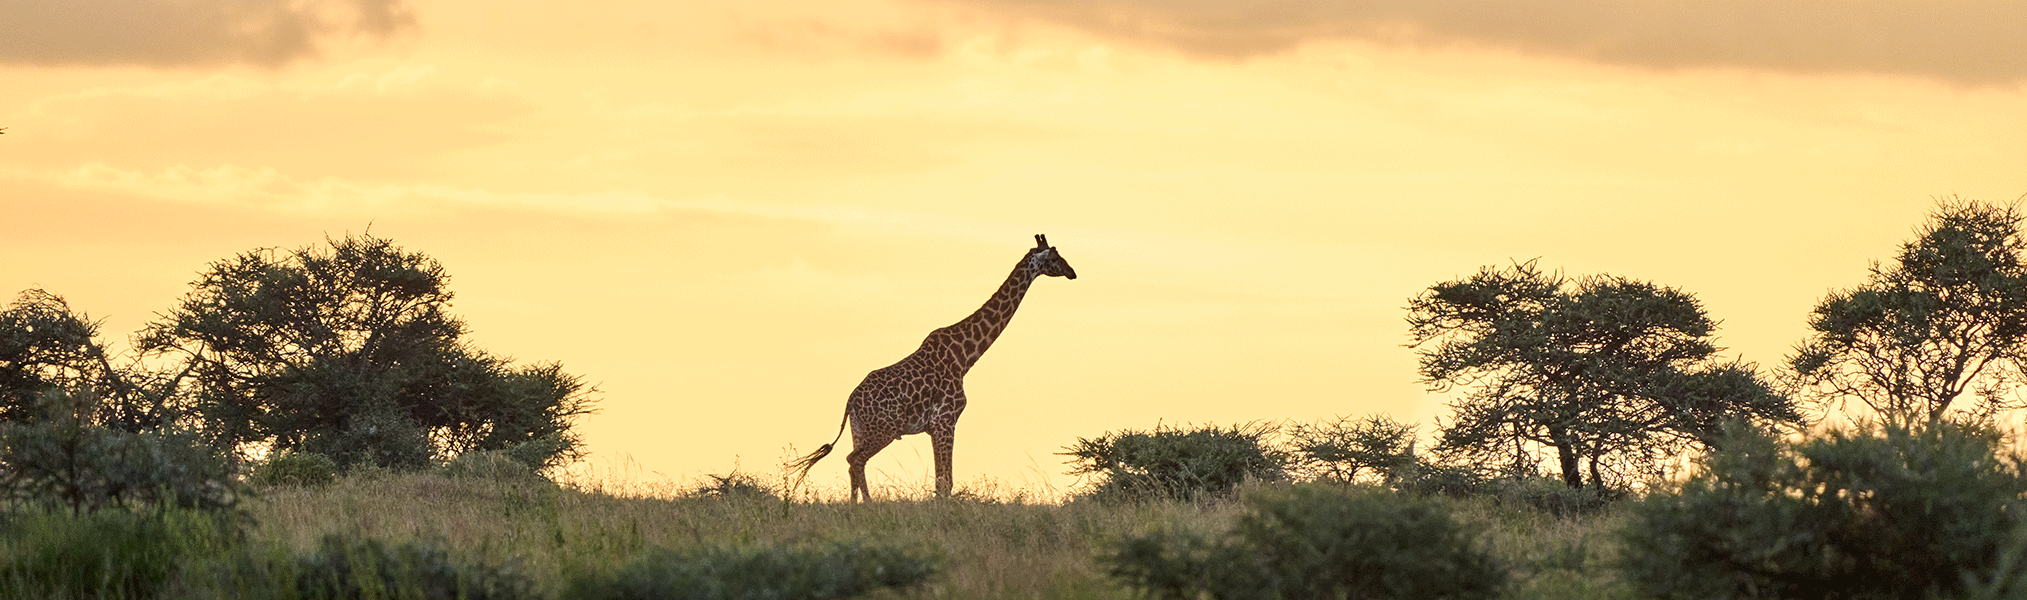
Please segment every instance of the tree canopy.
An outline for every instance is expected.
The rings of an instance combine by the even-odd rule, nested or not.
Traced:
[[[519,367],[465,343],[466,324],[447,312],[452,298],[443,266],[422,253],[406,251],[385,239],[360,234],[294,250],[260,249],[212,264],[181,301],[137,337],[139,351],[183,362],[191,377],[183,390],[192,416],[220,446],[235,449],[263,442],[276,451],[297,450],[323,453],[343,463],[415,468],[456,453],[540,446],[532,455],[536,467],[576,456],[579,443],[569,421],[592,410],[587,385],[552,362]]]
[[[17,300],[0,312],[0,420],[15,421],[29,420],[34,414],[39,398],[51,390],[74,389],[103,384],[106,376],[104,350],[98,345],[96,326],[85,316],[75,313],[61,297],[40,289],[23,291]]]
[[[161,427],[175,418],[169,396],[175,375],[153,372],[126,361],[117,365],[98,338],[98,323],[73,308],[59,295],[40,289],[28,289],[0,313],[0,421],[24,422],[41,418],[46,395],[61,394],[84,403],[77,407],[84,422],[132,432]]]
[[[1715,361],[1714,326],[1694,296],[1674,288],[1608,275],[1571,280],[1558,273],[1543,273],[1532,261],[1501,269],[1487,267],[1469,278],[1436,284],[1410,301],[1408,320],[1423,382],[1439,391],[1464,386],[1471,391],[1453,403],[1453,421],[1442,428],[1438,451],[1453,452],[1531,472],[1537,462],[1535,448],[1553,448],[1565,484],[1583,486],[1583,467],[1588,466],[1592,485],[1605,483],[1604,468],[1611,459],[1636,463],[1651,460],[1686,443],[1714,444],[1725,420],[1798,421],[1792,402],[1772,390],[1748,363]]]
[[[2022,260],[2022,215],[2017,204],[2003,206],[1956,198],[1942,199],[1912,240],[1904,243],[1893,261],[1873,264],[1866,284],[1828,294],[1815,308],[1809,320],[1810,334],[1787,360],[1801,387],[1826,404],[1838,405],[1855,398],[1892,423],[1911,424],[1944,419],[1953,412],[1976,421],[2022,405],[2008,393],[2021,381],[2023,360],[2027,358],[2027,267]],[[1955,402],[1967,392],[1977,397],[1972,406],[1964,407]]]

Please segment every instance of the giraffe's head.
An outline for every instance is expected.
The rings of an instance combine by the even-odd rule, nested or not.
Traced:
[[[1060,254],[1056,249],[1047,243],[1044,235],[1038,233],[1035,237],[1037,241],[1037,247],[1029,251],[1028,259],[1038,270],[1041,275],[1065,277],[1069,279],[1076,279],[1075,271]]]

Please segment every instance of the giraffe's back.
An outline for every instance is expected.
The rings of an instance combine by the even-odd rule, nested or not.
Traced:
[[[854,391],[848,403],[848,413],[854,425],[854,434],[893,437],[924,432],[939,419],[953,418],[964,409],[961,375],[953,376],[944,370],[933,368],[932,361],[918,353],[898,363],[870,372]]]

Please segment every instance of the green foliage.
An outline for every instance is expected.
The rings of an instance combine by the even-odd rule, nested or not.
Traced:
[[[37,404],[44,393],[54,390],[80,389],[93,384],[98,377],[98,364],[104,353],[96,340],[96,326],[85,317],[72,311],[62,298],[38,289],[23,291],[20,298],[0,312],[0,421],[27,421],[38,413]]]
[[[561,431],[550,431],[523,441],[505,442],[497,452],[507,458],[524,466],[532,472],[540,474],[560,466],[578,457],[576,440],[568,439]],[[486,444],[473,444],[475,448]]]
[[[480,451],[464,453],[445,463],[440,469],[443,474],[451,477],[511,482],[516,481],[547,481],[540,473],[523,462],[516,460],[504,451]]]
[[[235,534],[231,523],[201,512],[174,510],[147,513],[118,510],[73,514],[66,511],[14,510],[0,518],[0,598],[154,598],[169,588],[190,562],[232,545]]]
[[[540,597],[532,580],[510,565],[475,565],[458,563],[437,545],[410,543],[390,546],[377,540],[327,536],[321,540],[318,550],[299,559],[295,574],[297,595],[305,600],[511,600]]]
[[[1481,492],[1503,505],[1523,506],[1558,517],[1572,517],[1598,513],[1626,496],[1623,492],[1595,487],[1571,488],[1557,481],[1539,477],[1517,477],[1500,479],[1489,483]]]
[[[821,548],[766,547],[742,549],[712,548],[680,552],[657,548],[612,574],[586,574],[573,578],[564,596],[573,600],[742,600],[785,599],[824,600],[850,598],[882,589],[908,588],[925,582],[938,571],[938,560],[899,548],[837,542]]]
[[[228,463],[194,433],[170,428],[139,433],[89,425],[79,414],[91,402],[58,391],[44,392],[44,417],[27,422],[0,422],[0,496],[9,503],[59,507],[75,512],[117,507],[134,509],[164,505],[212,511],[231,511],[246,491],[235,479]]]
[[[1494,480],[1485,474],[1483,470],[1470,465],[1462,465],[1443,462],[1423,462],[1419,461],[1399,470],[1393,485],[1397,490],[1426,496],[1434,495],[1461,498],[1483,495],[1491,489]]]
[[[1516,474],[1532,472],[1537,448],[1552,450],[1568,487],[1584,486],[1583,470],[1588,465],[1590,485],[1609,484],[1604,468],[1614,462],[1640,463],[1680,452],[1684,443],[1705,441],[1712,434],[1711,425],[1730,419],[1783,423],[1800,419],[1791,402],[1760,381],[1749,365],[1712,363],[1714,323],[1694,296],[1678,289],[1607,275],[1570,280],[1558,273],[1542,273],[1532,261],[1503,270],[1487,267],[1470,278],[1436,284],[1410,301],[1409,323],[1423,381],[1439,391],[1460,384],[1473,389],[1453,404],[1454,418],[1443,431],[1438,450],[1486,464],[1512,465]]]
[[[298,439],[290,448],[332,456],[335,462],[342,465],[414,470],[426,468],[434,462],[436,451],[428,432],[399,408],[390,404],[369,401],[367,405],[353,407],[347,420],[334,426],[309,429],[292,436]]]
[[[1734,435],[1677,494],[1655,494],[1636,504],[1622,534],[1624,571],[1629,580],[1653,598],[1910,598],[1959,595],[1970,581],[2018,580],[2022,575],[2015,532],[2021,531],[2022,494],[2027,492],[2027,474],[2021,455],[2002,453],[1996,433],[1942,423],[1912,430],[1895,426],[1839,431],[1793,445],[1754,432]]]
[[[114,367],[97,336],[98,325],[85,314],[72,310],[62,297],[38,288],[23,291],[16,301],[0,311],[0,421],[28,421],[40,415],[38,404],[44,394],[59,392],[93,400],[79,416],[90,423],[133,431],[159,428],[172,420],[173,412],[166,400],[175,378],[146,372],[137,367]]]
[[[1830,404],[1859,399],[1891,423],[1906,424],[1945,418],[1962,394],[1976,393],[1977,403],[1966,411],[1972,419],[1984,419],[2022,404],[2009,392],[2020,380],[2027,354],[2027,260],[2023,260],[2022,214],[2017,205],[2001,206],[1952,198],[1940,202],[1914,240],[1904,243],[1893,261],[1874,265],[1865,285],[1831,293],[1816,306],[1809,320],[1811,334],[1788,360],[1800,384]]]
[[[1226,427],[1211,425],[1186,430],[1158,427],[1150,433],[1127,430],[1108,433],[1095,439],[1080,438],[1061,455],[1072,456],[1072,474],[1099,476],[1093,495],[1102,499],[1127,500],[1170,499],[1194,500],[1228,494],[1248,479],[1282,480],[1289,459],[1286,453],[1274,447],[1269,438],[1276,428],[1258,423]]]
[[[1248,497],[1248,509],[1231,532],[1211,538],[1194,532],[1166,531],[1124,539],[1114,552],[1101,558],[1113,575],[1159,599],[1193,600],[1203,595],[1218,599],[1278,599],[1345,598],[1401,599],[1496,598],[1509,575],[1480,541],[1477,531],[1454,520],[1442,503],[1367,489],[1347,492],[1320,486],[1297,486]]]
[[[1341,417],[1335,420],[1308,425],[1298,424],[1292,427],[1289,440],[1298,473],[1307,479],[1350,483],[1359,480],[1359,474],[1365,473],[1380,481],[1393,481],[1416,463],[1413,447],[1416,426],[1397,422],[1385,415],[1376,415],[1355,421]]]
[[[768,486],[752,474],[735,471],[727,475],[706,475],[711,481],[695,486],[682,495],[691,498],[707,498],[779,501],[780,497]]]
[[[194,382],[182,391],[198,419],[220,447],[236,450],[247,444],[267,442],[275,449],[323,453],[340,464],[416,469],[435,464],[442,457],[478,451],[514,449],[518,457],[540,470],[578,458],[581,441],[571,429],[571,420],[591,411],[590,388],[552,362],[519,367],[464,343],[465,324],[447,312],[452,297],[442,265],[421,253],[405,251],[388,240],[362,234],[290,251],[263,248],[212,264],[181,302],[142,332],[136,344],[143,353],[179,358]]]
[[[272,455],[266,460],[254,466],[249,477],[250,481],[263,485],[321,486],[333,482],[339,473],[337,463],[323,454],[311,452],[284,451]]]

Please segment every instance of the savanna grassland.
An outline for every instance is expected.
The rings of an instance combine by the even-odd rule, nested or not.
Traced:
[[[614,481],[560,487],[530,480],[505,480],[385,471],[347,475],[324,487],[278,486],[264,490],[251,506],[256,540],[305,552],[328,534],[359,536],[387,541],[441,544],[468,561],[513,565],[548,590],[559,589],[569,574],[624,564],[652,548],[791,546],[845,541],[896,546],[938,557],[939,572],[924,585],[903,591],[878,591],[867,597],[955,598],[1135,598],[1137,593],[1109,575],[1101,558],[1125,537],[1168,528],[1209,532],[1227,530],[1245,507],[1237,501],[1108,503],[1084,500],[1055,503],[1025,501],[1019,492],[989,489],[962,491],[952,499],[908,498],[854,505],[833,499],[789,504],[749,487],[653,485]],[[1483,543],[1513,571],[1507,598],[1631,598],[1609,569],[1615,546],[1612,530],[1622,519],[1615,510],[1563,519],[1531,507],[1502,506],[1490,497],[1453,502],[1454,515],[1481,528]]]
[[[592,388],[556,363],[519,364],[470,346],[435,261],[367,235],[291,251],[258,250],[219,265],[172,314],[142,332],[142,349],[181,368],[113,364],[93,321],[51,292],[27,290],[0,319],[0,597],[484,600],[963,598],[1151,598],[1155,599],[1434,598],[2027,598],[2027,455],[2017,435],[1997,427],[2027,407],[2016,386],[2027,367],[2027,217],[2018,206],[1947,201],[1893,264],[1817,307],[1810,339],[1778,374],[1717,356],[1713,320],[1689,292],[1613,275],[1569,277],[1526,262],[1438,284],[1411,300],[1409,318],[1423,382],[1464,392],[1434,432],[1433,451],[1415,452],[1421,426],[1382,415],[1287,424],[1268,422],[1112,431],[1065,446],[1071,469],[1091,485],[1065,497],[982,482],[934,499],[917,490],[876,489],[880,502],[849,504],[840,490],[791,492],[742,473],[683,483],[566,471],[585,456],[573,421],[593,409]],[[1811,418],[1859,411],[1848,425]]]

